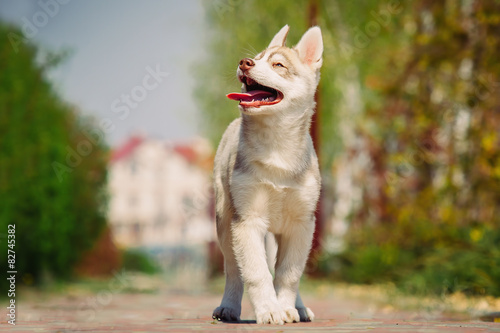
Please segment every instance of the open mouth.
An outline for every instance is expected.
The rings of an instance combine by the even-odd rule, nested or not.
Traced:
[[[279,103],[283,98],[283,94],[277,90],[270,87],[263,86],[247,76],[244,75],[239,77],[240,81],[244,84],[246,92],[242,93],[232,93],[225,95],[230,99],[240,101],[240,105],[246,107],[259,107],[265,105],[271,105]]]

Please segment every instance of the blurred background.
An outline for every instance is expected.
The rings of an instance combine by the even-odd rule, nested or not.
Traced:
[[[373,284],[390,282],[407,293],[439,295],[460,292],[469,295],[500,296],[500,56],[500,2],[495,0],[327,1],[314,0],[301,2],[250,0],[130,1],[0,0],[0,254],[1,275],[9,271],[7,249],[14,250],[18,289],[34,288],[86,278],[109,278],[121,270],[157,274],[174,288],[199,288],[224,273],[215,233],[211,176],[214,153],[225,127],[239,115],[235,104],[224,95],[240,88],[234,72],[240,59],[258,54],[284,24],[289,24],[288,46],[294,45],[310,25],[321,26],[325,48],[313,134],[321,165],[323,186],[313,249],[306,274],[321,281]],[[8,225],[15,225],[15,246],[8,247]],[[0,279],[1,290],[9,290],[6,278]],[[194,287],[186,279],[198,279]]]

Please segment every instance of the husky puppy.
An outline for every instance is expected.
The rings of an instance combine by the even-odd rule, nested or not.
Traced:
[[[298,292],[299,282],[305,266],[311,246],[315,222],[314,214],[320,191],[320,176],[317,158],[309,132],[310,125],[315,106],[314,96],[319,81],[323,47],[320,27],[311,27],[294,48],[284,46],[289,29],[287,24],[274,37],[267,48],[255,57],[242,59],[237,69],[237,76],[242,83],[241,93],[228,93],[227,98],[239,101],[241,116],[230,124],[222,138],[215,157],[214,184],[216,199],[216,220],[218,239],[224,256],[226,283],[221,305],[214,310],[212,318],[225,321],[240,321],[242,295],[245,283],[258,323],[279,324],[302,321],[311,321],[314,317],[313,312],[303,304]],[[274,236],[278,247],[276,256],[274,280],[267,264],[264,238],[269,233]]]

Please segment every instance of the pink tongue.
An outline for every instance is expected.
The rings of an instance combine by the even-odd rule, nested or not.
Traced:
[[[270,97],[274,95],[271,92],[258,90],[254,90],[246,93],[230,93],[226,95],[228,98],[233,100],[250,102],[253,100],[261,100],[267,97]]]

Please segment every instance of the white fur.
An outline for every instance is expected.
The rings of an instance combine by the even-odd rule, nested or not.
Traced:
[[[287,25],[285,25],[274,37],[270,43],[268,47],[269,48],[277,46],[285,46],[286,38],[289,30],[289,26]]]
[[[241,116],[230,124],[221,141],[215,158],[214,185],[216,197],[217,231],[220,244],[225,260],[226,285],[221,305],[214,310],[213,317],[228,321],[239,321],[241,312],[241,300],[245,283],[258,323],[282,324],[286,322],[308,321],[314,318],[312,311],[304,306],[298,292],[299,281],[304,269],[311,245],[314,228],[314,214],[320,190],[320,177],[318,163],[309,132],[311,117],[314,111],[314,95],[319,79],[323,47],[320,28],[314,27],[306,32],[296,47],[292,49],[284,47],[289,26],[285,26],[275,36],[267,49],[253,59],[255,64],[245,75],[261,84],[279,90],[283,95],[283,100],[276,104],[257,107],[244,107],[240,105]],[[271,275],[267,263],[265,245],[265,234],[274,236],[278,247],[275,268],[275,279]],[[243,74],[238,67],[238,77]],[[281,62],[285,67],[274,65]]]

